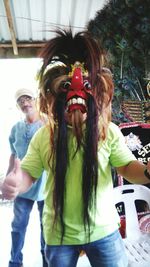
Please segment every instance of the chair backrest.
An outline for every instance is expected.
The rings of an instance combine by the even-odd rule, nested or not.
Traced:
[[[119,186],[114,188],[114,194],[115,204],[119,204],[117,203],[122,202],[124,203],[125,212],[126,224],[126,234],[127,238],[134,239],[138,239],[141,234],[141,232],[139,226],[138,217],[136,208],[135,204],[135,200],[144,200],[148,205],[150,211],[150,189],[142,185],[132,184],[128,184],[130,185],[125,185]]]

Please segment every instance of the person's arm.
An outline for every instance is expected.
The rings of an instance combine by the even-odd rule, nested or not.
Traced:
[[[117,167],[116,169],[118,173],[131,183],[140,184],[146,184],[150,183],[150,179],[144,174],[145,169],[147,169],[148,174],[150,175],[150,160],[147,165],[147,166],[141,163],[140,161],[136,160],[131,162],[128,165],[120,167]]]
[[[14,167],[15,157],[16,159],[15,154],[11,154],[9,160],[9,165],[7,170],[6,175],[9,174],[13,169]]]
[[[14,167],[12,171],[7,175],[1,187],[2,193],[3,198],[8,199],[14,199],[18,194],[26,192],[31,186],[33,184],[34,180],[34,178],[30,176],[27,172],[23,171],[20,166],[20,161],[19,159],[15,159],[14,163]]]

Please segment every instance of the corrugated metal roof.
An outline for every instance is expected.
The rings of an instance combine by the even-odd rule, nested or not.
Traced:
[[[71,26],[74,32],[81,31],[85,29],[88,22],[95,17],[97,11],[100,10],[107,1],[105,0],[0,0],[0,48],[7,49],[13,48],[13,52],[17,55],[19,47],[33,47],[35,48],[42,45],[45,41],[53,37],[55,34],[51,31],[56,29],[56,27],[65,28]]]

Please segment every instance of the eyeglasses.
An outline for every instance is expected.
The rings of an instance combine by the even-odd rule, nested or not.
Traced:
[[[33,97],[27,96],[22,96],[24,97],[20,97],[17,102],[19,106],[21,106],[26,102],[31,102],[35,99]]]

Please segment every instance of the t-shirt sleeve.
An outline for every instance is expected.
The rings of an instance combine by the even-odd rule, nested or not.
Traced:
[[[14,144],[15,140],[15,127],[16,126],[12,127],[9,137],[9,142],[11,153],[16,155],[16,151],[13,144]]]
[[[110,161],[112,165],[112,166],[116,167],[120,167],[128,164],[132,161],[136,160],[136,158],[133,154],[128,147],[125,142],[125,139],[118,126],[112,123],[111,124],[109,134],[109,142],[111,142],[111,150]]]
[[[25,171],[29,173],[33,178],[39,178],[42,174],[44,168],[43,165],[41,158],[40,152],[41,138],[41,132],[39,131],[37,131],[31,140],[26,154],[24,158],[22,159],[21,164],[21,168]]]

